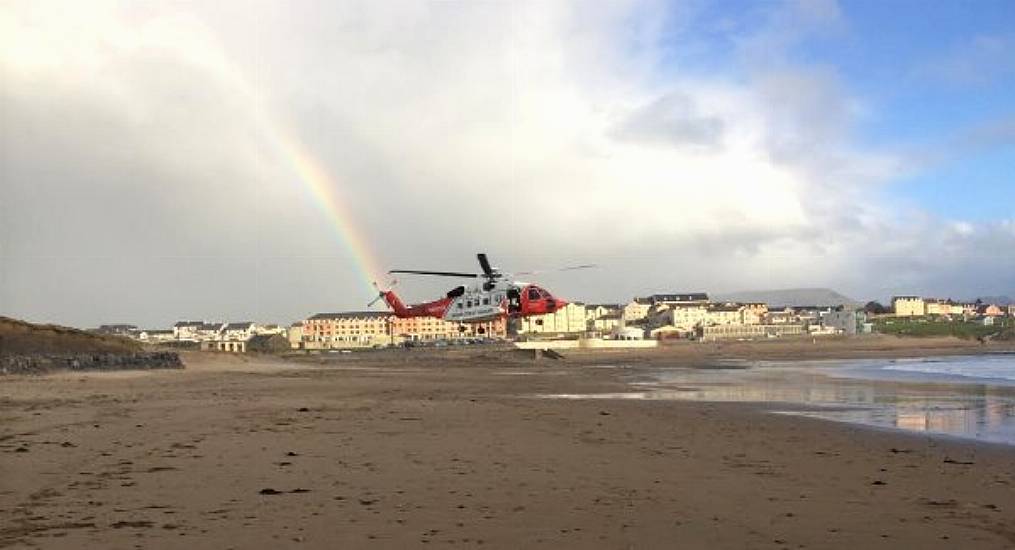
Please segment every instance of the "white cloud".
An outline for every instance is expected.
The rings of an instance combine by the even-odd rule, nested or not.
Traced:
[[[0,299],[27,313],[58,310],[29,284],[38,263],[17,260],[47,249],[49,256],[164,257],[159,279],[178,261],[189,282],[170,301],[145,293],[143,268],[132,283],[137,300],[102,314],[165,321],[178,316],[216,312],[173,309],[183,295],[188,308],[199,308],[204,293],[236,292],[238,296],[221,309],[243,313],[245,294],[258,293],[257,312],[285,320],[320,308],[359,307],[365,301],[327,227],[273,143],[280,133],[297,136],[338,182],[337,190],[382,260],[402,267],[468,267],[472,252],[486,248],[507,268],[544,267],[576,260],[606,263],[604,273],[554,280],[564,295],[617,300],[643,290],[842,284],[857,293],[879,292],[891,283],[868,281],[867,267],[891,265],[889,276],[918,284],[927,235],[945,236],[934,219],[896,220],[892,209],[878,203],[878,187],[899,172],[899,159],[854,146],[850,127],[865,111],[829,67],[796,67],[783,53],[811,29],[842,25],[835,2],[801,4],[772,14],[768,25],[743,40],[746,77],[691,75],[662,63],[662,40],[681,40],[656,24],[668,7],[619,2],[589,6],[539,3],[304,3],[127,6],[20,3],[7,6],[0,20],[0,91],[13,123],[3,140],[11,186],[5,248],[9,270]],[[96,262],[66,283],[99,301],[117,298],[99,291],[105,269]],[[973,235],[958,235],[953,246],[986,246]],[[230,265],[196,269],[196,258],[216,258]],[[222,282],[215,272],[240,273],[256,270]],[[190,288],[206,272],[208,287]],[[65,312],[69,319],[89,319],[86,313]],[[41,170],[52,161],[63,169]]]

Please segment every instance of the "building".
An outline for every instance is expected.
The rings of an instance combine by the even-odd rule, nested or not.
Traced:
[[[587,326],[588,330],[601,333],[613,333],[624,327],[623,315],[622,310],[601,315],[587,322]]]
[[[254,322],[238,322],[225,324],[220,331],[220,338],[224,340],[247,340],[256,333],[256,328]]]
[[[926,315],[951,316],[973,315],[976,311],[976,304],[964,304],[956,302],[950,299],[925,299],[925,307]]]
[[[800,321],[800,317],[796,310],[788,307],[780,310],[769,310],[766,314],[764,318],[763,324],[798,324]]]
[[[983,304],[978,307],[976,311],[978,315],[994,317],[1001,316],[1005,314],[1004,310],[1000,306],[993,304]]]
[[[129,324],[110,324],[106,325],[102,325],[93,332],[109,335],[124,336],[135,336],[139,331],[137,326]]]
[[[387,312],[361,311],[357,312],[319,313],[303,321],[302,328],[302,344],[304,349],[334,349],[364,347],[393,344],[390,323],[391,314]]]
[[[303,322],[296,322],[291,325],[287,332],[291,349],[303,349]]]
[[[422,317],[400,318],[392,316],[390,320],[391,324],[391,333],[394,338],[394,343],[400,343],[406,341],[418,341],[422,342],[466,338],[486,337],[493,338],[505,338],[507,331],[507,321],[503,319],[481,323],[473,323],[461,324],[434,317]]]
[[[831,329],[837,334],[854,335],[866,332],[867,317],[865,311],[861,310],[857,310],[848,306],[839,306],[824,314],[821,319],[821,325],[826,328]]]
[[[237,353],[247,353],[247,340],[202,340],[200,343],[200,349],[203,351],[213,351]]]
[[[927,314],[926,304],[923,298],[916,296],[896,296],[892,298],[892,306],[896,316],[904,317],[923,316]]]
[[[652,306],[652,304],[650,300],[646,298],[635,298],[623,307],[622,319],[626,322],[640,321],[646,318]]]
[[[746,303],[742,304],[743,308],[741,312],[741,324],[762,324],[768,312],[768,308],[767,304],[758,302]]]
[[[649,315],[649,328],[653,330],[668,326],[680,331],[688,332],[705,323],[708,317],[708,308],[702,304],[690,304],[677,306],[663,305],[655,307]]]
[[[176,340],[191,341],[207,341],[219,339],[219,334],[225,323],[210,323],[202,321],[181,321],[174,324],[173,329],[174,335]]]
[[[202,321],[180,321],[174,324],[173,329],[175,339],[180,340],[196,340],[198,331],[205,323]]]
[[[710,304],[706,309],[705,319],[703,321],[705,325],[725,325],[742,324],[743,314],[743,307],[738,304]]]
[[[173,330],[158,330],[150,329],[141,331],[137,334],[137,338],[141,341],[149,343],[159,343],[172,341],[176,340],[176,338]]]
[[[507,321],[503,319],[481,323],[460,324],[433,317],[421,317],[399,318],[388,312],[360,312],[320,313],[290,327],[290,345],[297,349],[341,349],[398,345],[407,341],[422,342],[482,337],[497,338],[507,338]]]
[[[586,306],[586,327],[588,331],[604,333],[612,331],[617,327],[621,326],[623,317],[624,307],[618,304],[590,304]]]
[[[648,299],[652,305],[666,304],[667,305],[706,305],[709,301],[707,293],[685,293],[683,294],[655,294],[649,297]]]
[[[518,329],[518,334],[581,334],[587,331],[586,314],[586,306],[579,302],[570,302],[553,313],[519,318]]]
[[[740,340],[781,337],[788,336],[798,336],[806,334],[806,328],[800,324],[765,325],[761,324],[747,325],[739,324],[725,325],[706,326],[701,328],[699,334],[700,339],[705,342],[724,340]]]

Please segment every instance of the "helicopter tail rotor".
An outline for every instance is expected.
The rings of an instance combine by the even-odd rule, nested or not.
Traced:
[[[387,291],[396,286],[398,282],[397,279],[392,279],[387,286],[387,290],[382,290],[376,281],[372,283],[378,293],[378,296],[368,303],[367,306],[369,308],[373,306],[377,302],[385,297]]]

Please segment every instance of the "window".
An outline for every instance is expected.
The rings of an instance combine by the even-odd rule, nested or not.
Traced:
[[[483,298],[482,303],[484,305],[489,305],[490,303],[490,299],[488,298]]]
[[[458,302],[457,304],[457,308],[460,309],[464,308],[463,307],[463,303],[462,302]]]

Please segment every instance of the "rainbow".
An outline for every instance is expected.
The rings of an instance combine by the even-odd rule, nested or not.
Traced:
[[[376,292],[373,284],[384,271],[379,268],[379,263],[369,247],[368,241],[355,224],[353,217],[337,194],[337,186],[327,172],[297,139],[283,137],[282,133],[277,131],[272,133],[276,145],[282,155],[290,165],[317,208],[327,217],[335,231],[337,239],[348,252],[355,265],[358,276],[366,289],[371,293]]]

